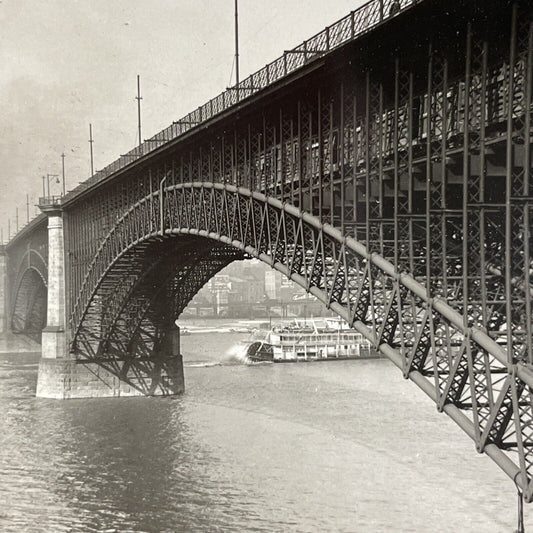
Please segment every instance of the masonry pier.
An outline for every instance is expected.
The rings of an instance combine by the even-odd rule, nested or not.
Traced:
[[[122,361],[115,359],[95,362],[73,358],[49,359],[43,358],[40,361],[36,396],[43,398],[65,399],[84,398],[139,396],[162,396],[179,394],[184,391],[184,381],[182,357],[180,353],[170,351],[177,343],[171,343],[166,346],[167,352],[161,352],[147,359],[130,358],[126,355]],[[117,363],[122,367],[122,373],[116,371]]]
[[[67,355],[66,330],[66,316],[64,242],[63,219],[59,205],[52,203],[39,206],[48,217],[48,282],[47,305],[47,317],[46,326],[42,333],[42,359],[65,359]]]

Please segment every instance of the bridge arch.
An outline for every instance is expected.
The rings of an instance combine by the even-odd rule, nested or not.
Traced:
[[[533,384],[529,371],[523,366],[510,363],[504,350],[480,329],[465,326],[461,315],[440,298],[432,298],[424,287],[407,274],[396,272],[393,265],[375,253],[369,253],[362,244],[294,207],[259,193],[230,185],[201,182],[175,185],[155,192],[135,204],[117,223],[104,240],[90,267],[71,318],[74,350],[79,350],[85,338],[100,340],[100,349],[83,355],[102,356],[112,343],[112,335],[101,332],[117,331],[102,319],[105,286],[113,286],[113,297],[123,293],[120,305],[110,307],[121,310],[110,320],[115,324],[133,323],[123,310],[136,311],[137,340],[123,336],[114,346],[122,349],[133,344],[146,348],[146,341],[138,336],[144,321],[167,322],[178,318],[167,311],[183,309],[188,301],[185,297],[172,305],[152,296],[167,292],[154,290],[173,283],[169,293],[175,298],[181,283],[195,278],[195,269],[204,268],[188,292],[189,299],[214,273],[237,257],[230,250],[260,259],[303,287],[359,331],[416,383],[473,438],[479,451],[490,453],[507,470],[516,468],[500,448],[512,421],[513,394],[529,394],[519,383]],[[508,412],[503,418],[488,404],[477,402],[472,392],[474,386],[498,398],[496,405]],[[158,285],[150,274],[141,274],[136,268],[149,256],[155,257]],[[472,366],[480,375],[485,370],[484,365],[504,376],[498,381],[472,374]],[[113,280],[113,271],[119,272],[125,285],[120,289]],[[167,261],[162,259],[170,248],[181,260]],[[149,302],[143,287],[150,287],[152,297]],[[218,257],[217,267],[210,270],[208,265]],[[158,339],[155,333],[150,341],[154,347]],[[129,275],[124,276],[125,265],[130,265]]]
[[[464,323],[463,317],[440,298],[432,298],[427,289],[409,275],[395,270],[392,264],[357,241],[295,207],[253,191],[227,184],[196,182],[162,188],[139,201],[122,216],[104,240],[91,264],[71,316],[72,350],[86,356],[107,360],[113,351],[138,350],[146,354],[157,346],[158,330],[173,322],[192,297],[211,276],[236,258],[256,257],[301,286],[364,335],[379,350],[390,359],[474,440],[478,451],[485,451],[512,476],[522,472],[525,488],[529,464],[523,464],[520,471],[504,451],[513,429],[513,415],[517,404],[526,405],[533,382],[533,377],[525,365],[513,363],[503,348],[481,330]],[[478,401],[483,395],[497,399],[493,402]],[[525,439],[529,436],[512,434],[511,439]],[[104,309],[113,309],[113,317],[106,317]]]
[[[161,238],[150,236],[124,251],[107,269],[93,295],[74,338],[72,348],[76,355],[99,361],[116,359],[121,361],[126,353],[135,358],[148,358],[157,347],[158,339],[170,328],[189,302],[207,281],[231,262],[244,257],[237,249],[200,238]]]
[[[40,342],[41,333],[46,324],[47,302],[47,284],[46,279],[40,269],[34,266],[29,267],[20,271],[13,292],[14,296],[11,315],[10,319],[11,323],[11,330],[15,333],[21,333],[27,335]]]
[[[11,305],[9,317],[11,330],[15,333],[25,334],[38,342],[41,342],[41,333],[46,323],[47,299],[47,287],[48,267],[46,258],[37,250],[29,246],[20,256],[14,268],[15,275],[11,293]]]

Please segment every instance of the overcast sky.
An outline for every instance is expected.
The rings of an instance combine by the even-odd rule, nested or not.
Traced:
[[[26,222],[26,194],[30,194],[31,216],[35,214],[34,204],[42,193],[42,175],[61,174],[61,152],[65,153],[67,189],[73,188],[90,175],[89,122],[93,126],[95,170],[102,168],[135,146],[137,138],[136,75],[141,75],[143,138],[149,137],[221,92],[234,80],[234,0],[0,0],[0,224],[6,241],[8,217],[14,232],[16,206],[19,210],[19,224]],[[242,79],[362,4],[361,0],[239,0],[240,75]],[[61,184],[52,183],[52,193],[60,194]]]

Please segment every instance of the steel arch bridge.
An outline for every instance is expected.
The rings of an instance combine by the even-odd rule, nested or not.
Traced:
[[[65,359],[86,364],[93,363],[145,394],[170,393],[174,359],[155,357],[172,343],[167,332],[186,305],[207,280],[233,260],[255,256],[298,283],[363,334],[474,440],[477,451],[486,453],[521,487],[528,501],[533,500],[533,380],[531,219],[533,214],[532,152],[533,22],[529,1],[373,0],[142,144],[60,199],[42,198],[43,215],[25,228],[7,245],[11,323],[27,321],[22,286],[39,275],[27,272],[21,258],[36,235],[47,251],[48,274],[39,270],[48,285],[48,332],[64,336]],[[418,27],[416,38],[404,29]]]

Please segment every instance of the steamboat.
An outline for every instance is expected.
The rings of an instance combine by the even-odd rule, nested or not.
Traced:
[[[250,362],[288,362],[379,358],[378,354],[371,347],[370,343],[358,332],[347,327],[341,320],[333,319],[324,319],[323,321],[313,320],[297,320],[287,325],[273,327],[265,334],[263,339],[258,339],[250,343],[245,354]]]

